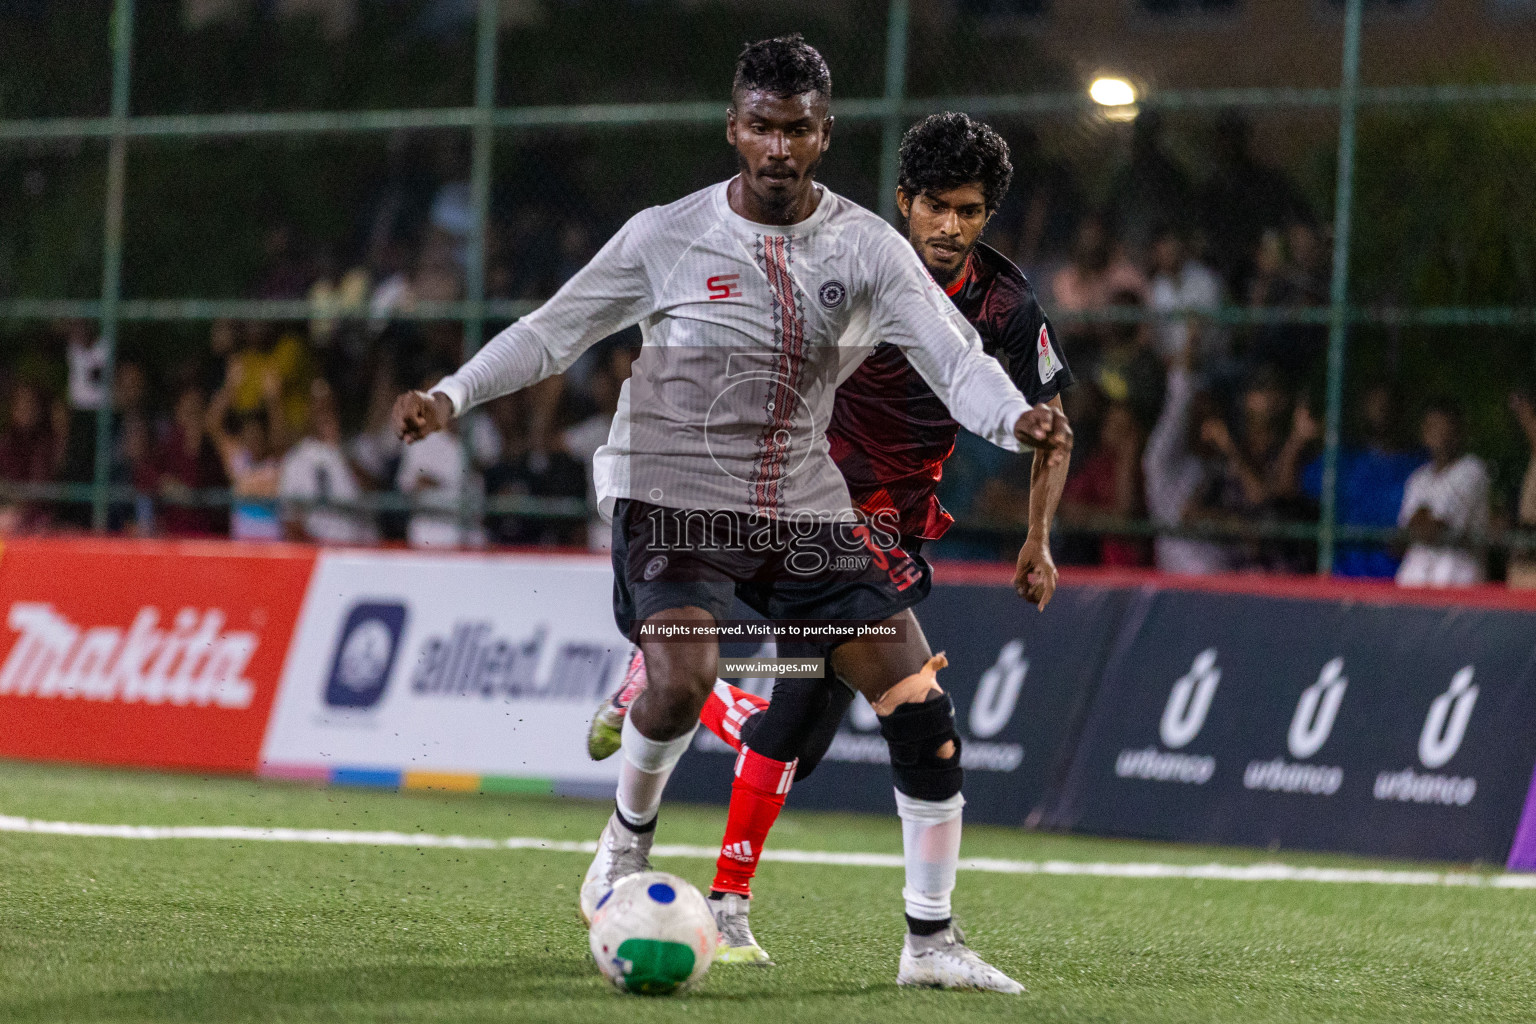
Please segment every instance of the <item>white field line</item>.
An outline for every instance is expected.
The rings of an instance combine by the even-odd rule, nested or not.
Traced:
[[[1525,874],[1305,867],[1271,862],[1242,865],[1129,862],[1027,861],[988,858],[963,858],[959,869],[1002,874],[1151,879],[1198,879],[1244,882],[1284,881],[1518,889],[1536,889],[1536,874]],[[142,840],[212,840],[484,850],[539,850],[558,853],[594,853],[594,841],[561,841],[529,837],[495,838],[388,831],[334,830],[224,826],[140,826],[48,821],[0,815],[0,832]],[[854,867],[901,868],[905,864],[901,855],[794,850],[768,850],[761,855],[763,861]],[[651,853],[658,858],[717,859],[718,848],[689,845],[657,845]]]

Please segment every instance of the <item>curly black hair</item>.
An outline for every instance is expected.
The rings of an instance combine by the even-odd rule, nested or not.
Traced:
[[[831,98],[831,76],[825,60],[815,48],[808,44],[799,32],[788,35],[759,41],[747,44],[738,56],[732,87],[733,97],[744,91],[763,91],[779,97],[793,96],[815,91],[825,99]]]
[[[1009,188],[1013,174],[1008,145],[995,130],[963,113],[947,112],[931,115],[911,127],[904,135],[899,150],[898,186],[909,197],[941,192],[972,183],[980,183],[988,213],[995,211]]]

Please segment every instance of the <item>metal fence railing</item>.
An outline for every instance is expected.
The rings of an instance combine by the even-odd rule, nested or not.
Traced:
[[[134,0],[115,0],[110,29],[112,62],[110,105],[107,116],[0,120],[0,142],[99,139],[108,142],[100,294],[95,300],[57,300],[20,297],[0,300],[0,320],[71,316],[98,320],[106,350],[105,380],[112,381],[120,323],[138,321],[206,321],[221,317],[307,319],[313,314],[307,302],[122,299],[126,149],[137,140],[380,133],[409,129],[465,129],[471,136],[470,183],[474,224],[469,239],[463,302],[424,304],[400,316],[424,320],[456,320],[464,324],[466,353],[478,343],[488,318],[515,318],[531,309],[528,303],[486,300],[485,252],[495,133],[558,127],[591,131],[659,124],[714,124],[721,114],[718,100],[651,103],[497,107],[498,0],[480,0],[476,28],[474,95],[472,106],[424,109],[203,114],[131,115],[135,14]],[[1338,88],[1221,88],[1155,91],[1137,100],[1142,107],[1166,110],[1276,109],[1329,110],[1339,115],[1332,268],[1328,305],[1315,308],[1253,310],[1236,306],[1198,312],[1203,319],[1232,324],[1293,323],[1328,326],[1326,406],[1321,507],[1317,524],[1286,524],[1280,533],[1317,542],[1319,572],[1329,573],[1335,544],[1345,539],[1386,539],[1392,532],[1340,528],[1337,501],[1345,355],[1351,325],[1523,327],[1536,325],[1536,309],[1514,306],[1407,308],[1355,305],[1349,299],[1350,252],[1354,233],[1354,159],[1357,111],[1362,107],[1465,106],[1484,104],[1536,104],[1536,84],[1452,85],[1369,87],[1359,83],[1363,0],[1344,0],[1342,72]],[[1092,98],[1076,92],[911,97],[908,93],[909,0],[888,0],[883,95],[837,99],[838,122],[879,128],[881,213],[893,215],[897,145],[908,120],[937,110],[960,109],[981,116],[1059,117],[1094,109]],[[31,496],[91,501],[95,528],[105,529],[110,506],[124,497],[110,482],[111,401],[98,410],[94,484],[86,492],[70,485],[25,489]],[[1107,321],[1144,320],[1168,314],[1106,309],[1077,318]],[[1118,524],[1134,532],[1148,527]]]

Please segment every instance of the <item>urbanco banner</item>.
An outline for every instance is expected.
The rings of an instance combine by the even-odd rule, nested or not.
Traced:
[[[1079,745],[1067,788],[1047,819],[1056,826],[1097,834],[1465,861],[1503,861],[1511,842],[1536,756],[1536,617],[1528,611],[1318,600],[1160,590],[1142,593],[1130,608]]]
[[[469,555],[360,551],[320,554],[262,752],[263,769],[275,774],[434,773],[582,782],[616,780],[618,758],[593,763],[586,754],[586,728],[597,702],[615,687],[625,668],[629,648],[612,622],[612,572],[607,559],[581,556]]]

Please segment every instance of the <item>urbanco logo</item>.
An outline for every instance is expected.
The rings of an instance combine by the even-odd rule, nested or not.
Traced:
[[[1325,664],[1316,682],[1304,690],[1299,700],[1288,732],[1287,745],[1292,756],[1298,759],[1308,759],[1317,753],[1327,741],[1333,729],[1348,683],[1347,677],[1343,675],[1344,661],[1342,657],[1336,657]]]
[[[1474,666],[1467,665],[1455,674],[1447,691],[1437,696],[1431,704],[1419,739],[1418,752],[1421,763],[1428,769],[1439,769],[1456,756],[1463,742],[1479,690],[1473,683]]]
[[[1152,744],[1142,749],[1123,748],[1117,756],[1114,769],[1117,777],[1153,781],[1203,785],[1213,777],[1216,764],[1213,756],[1177,752],[1195,739],[1202,729],[1221,678],[1221,670],[1217,664],[1218,651],[1208,647],[1195,656],[1189,672],[1174,682],[1159,724],[1159,736],[1166,750]]]
[[[1022,766],[1025,751],[1024,744],[996,738],[1011,723],[1028,667],[1028,659],[1023,657],[1024,641],[1015,639],[1004,644],[992,666],[981,674],[968,711],[960,762],[967,771],[1013,772]],[[824,759],[828,761],[888,765],[890,754],[885,738],[877,733],[881,721],[864,697],[858,695],[849,709],[848,728],[839,729]],[[939,683],[964,707],[965,687],[950,685],[957,670],[951,667],[949,680],[941,673]],[[700,732],[697,748],[722,753],[725,746]]]
[[[1301,692],[1287,733],[1287,747],[1293,758],[1304,761],[1314,756],[1328,742],[1349,682],[1343,673],[1344,659],[1336,656],[1324,665],[1316,681]],[[1288,762],[1281,756],[1268,761],[1254,760],[1249,763],[1242,779],[1246,789],[1328,797],[1338,792],[1344,779],[1344,768],[1335,766]]]
[[[978,739],[988,739],[998,734],[1012,718],[1020,692],[1029,668],[1029,660],[1024,657],[1024,640],[1014,639],[1003,646],[994,665],[982,674],[969,715],[969,732]]]
[[[1174,751],[1189,744],[1201,731],[1221,678],[1221,670],[1217,663],[1218,651],[1214,648],[1207,648],[1196,656],[1188,673],[1176,681],[1172,689],[1160,723],[1159,733],[1163,744]]]
[[[1419,736],[1418,756],[1423,767],[1432,771],[1443,767],[1456,757],[1463,744],[1480,689],[1473,682],[1475,667],[1468,664],[1455,673],[1447,690],[1433,698]],[[1372,793],[1376,800],[1463,807],[1471,803],[1477,792],[1476,777],[1418,773],[1411,766],[1397,771],[1379,771]]]

